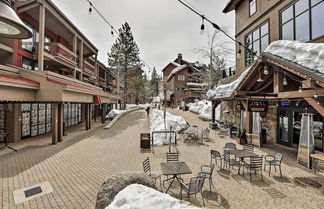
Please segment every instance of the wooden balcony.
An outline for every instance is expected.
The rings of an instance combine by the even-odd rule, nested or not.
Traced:
[[[44,46],[44,50],[47,54],[48,53],[53,56],[53,59],[58,59],[55,61],[67,63],[68,65],[72,65],[73,67],[77,66],[77,55],[75,54],[70,50],[61,44],[56,42],[52,42],[54,43],[45,43]],[[38,51],[38,43],[36,43],[36,55]]]
[[[91,75],[91,76],[95,74],[95,67],[93,65],[86,61],[84,61],[83,70],[85,73]]]

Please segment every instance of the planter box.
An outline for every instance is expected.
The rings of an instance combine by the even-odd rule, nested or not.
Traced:
[[[237,143],[241,145],[244,144],[246,144],[247,143],[247,139],[243,138],[237,138]]]

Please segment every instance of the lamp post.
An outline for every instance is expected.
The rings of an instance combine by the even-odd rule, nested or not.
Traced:
[[[13,4],[12,0],[0,0],[0,37],[15,39],[25,39],[33,37],[31,32],[25,24],[20,19],[12,8],[12,4]]]

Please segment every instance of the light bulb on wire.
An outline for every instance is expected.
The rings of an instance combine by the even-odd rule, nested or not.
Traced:
[[[237,58],[240,59],[241,57],[241,52],[242,54],[240,47],[237,53]]]
[[[89,2],[90,5],[89,10],[89,15],[93,14],[92,13],[92,4],[93,3]]]
[[[111,27],[111,34],[113,38],[114,36],[114,34],[113,27]]]
[[[268,67],[265,63],[263,74],[264,72],[264,75],[268,75],[269,73]]]
[[[302,88],[303,87],[299,86],[299,91],[298,89],[299,93],[302,93]]]
[[[202,23],[200,29],[201,29],[200,34],[203,35],[205,31],[204,32],[205,28],[204,21],[205,17],[203,15],[202,17]]]
[[[283,85],[286,86],[288,85],[287,78],[286,79],[285,74],[283,80]]]
[[[316,98],[317,100],[318,96],[317,92],[316,91],[314,94],[314,98]]]

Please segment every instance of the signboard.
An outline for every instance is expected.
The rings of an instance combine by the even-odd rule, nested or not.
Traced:
[[[248,111],[253,112],[266,112],[268,109],[268,105],[266,101],[260,101],[256,100],[252,101],[250,104],[249,102]]]

